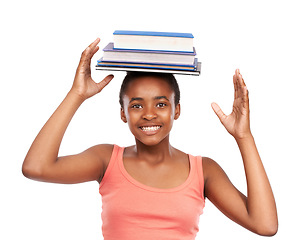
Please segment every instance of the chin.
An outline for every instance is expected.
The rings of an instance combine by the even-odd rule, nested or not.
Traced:
[[[166,138],[156,138],[158,137],[150,138],[152,137],[146,139],[146,138],[141,139],[143,138],[136,138],[136,142],[138,142],[142,144],[150,147],[159,145],[160,144],[166,141],[167,140],[168,140],[167,136]]]

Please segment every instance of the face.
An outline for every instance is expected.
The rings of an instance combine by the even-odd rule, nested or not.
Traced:
[[[128,86],[127,90],[123,98],[124,107],[121,110],[121,117],[123,121],[128,123],[130,130],[137,140],[146,145],[155,145],[165,140],[169,142],[169,136],[174,120],[178,118],[180,113],[180,105],[175,106],[174,99],[174,93],[167,82],[162,79],[154,77],[143,77],[132,81]]]

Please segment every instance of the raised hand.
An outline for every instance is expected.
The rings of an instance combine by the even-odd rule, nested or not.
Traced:
[[[86,48],[82,54],[76,73],[72,88],[58,107],[45,124],[35,139],[25,158],[22,169],[24,175],[29,178],[41,181],[64,183],[75,183],[100,179],[100,175],[103,171],[103,163],[99,160],[103,158],[109,158],[112,150],[111,146],[107,147],[100,147],[101,151],[96,147],[82,153],[74,155],[62,157],[58,156],[60,146],[66,130],[72,118],[84,100],[100,92],[112,79],[113,75],[106,76],[100,83],[95,83],[91,77],[90,63],[93,56],[99,49],[97,45],[101,40],[97,39]],[[109,155],[108,153],[106,149],[109,149]]]
[[[109,75],[102,80],[101,82],[97,83],[91,78],[91,70],[90,65],[91,63],[91,59],[95,53],[99,50],[98,44],[100,40],[98,37],[94,42],[89,45],[82,53],[81,57],[76,73],[73,85],[71,91],[74,92],[80,96],[84,100],[98,93],[112,80],[114,76],[113,75]]]
[[[241,74],[240,73],[239,69],[237,69],[233,77],[234,89],[234,100],[232,113],[226,116],[217,103],[212,103],[211,106],[221,122],[229,133],[236,139],[241,139],[251,134],[250,128],[249,111],[249,104],[248,91]]]

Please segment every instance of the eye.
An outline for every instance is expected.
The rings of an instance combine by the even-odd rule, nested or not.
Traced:
[[[163,108],[168,105],[165,103],[158,103],[156,106],[160,108]]]
[[[131,108],[138,109],[142,108],[142,105],[138,104],[135,104],[131,106]]]

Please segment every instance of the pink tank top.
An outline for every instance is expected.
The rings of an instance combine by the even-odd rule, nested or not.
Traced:
[[[100,184],[99,191],[102,196],[102,232],[105,240],[167,240],[173,239],[190,240],[194,240],[198,230],[199,217],[203,212],[205,202],[203,194],[204,183],[201,157],[195,157],[189,154],[190,166],[190,172],[186,181],[182,184],[174,188],[166,189],[153,188],[140,183],[130,176],[124,167],[123,162],[123,155],[124,149],[115,145],[112,154],[110,161],[104,176]]]

